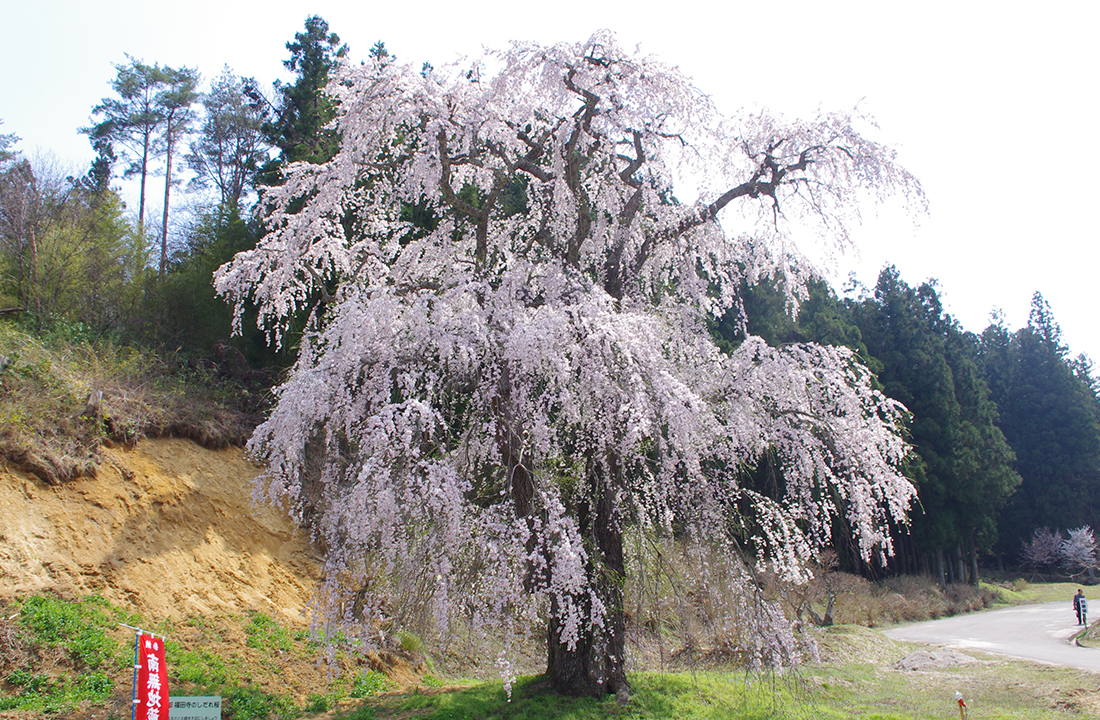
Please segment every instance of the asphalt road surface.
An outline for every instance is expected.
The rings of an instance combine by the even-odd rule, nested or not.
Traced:
[[[885,631],[885,635],[895,640],[912,641],[981,651],[1048,663],[1100,671],[1100,648],[1080,648],[1071,640],[1079,629],[1070,597],[1064,601],[1008,608],[901,626]]]

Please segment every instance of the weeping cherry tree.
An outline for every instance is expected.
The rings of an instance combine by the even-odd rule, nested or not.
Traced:
[[[725,118],[677,69],[623,52],[608,33],[579,44],[517,44],[461,71],[423,70],[388,61],[345,67],[328,87],[338,104],[339,151],[330,162],[288,166],[284,184],[264,190],[269,232],[256,248],[239,254],[215,274],[216,288],[241,310],[250,302],[278,343],[292,318],[312,314],[295,367],[249,447],[267,466],[257,493],[289,503],[325,546],[329,616],[376,638],[390,611],[386,594],[397,586],[423,586],[440,633],[457,622],[507,635],[541,625],[546,637],[550,683],[564,694],[627,694],[623,584],[633,563],[625,537],[689,538],[720,554],[751,591],[751,571],[764,566],[794,579],[804,574],[802,561],[828,540],[835,520],[846,523],[867,560],[892,553],[888,523],[902,520],[916,491],[896,470],[907,449],[897,432],[903,409],[873,389],[868,372],[845,349],[808,345],[773,348],[750,336],[730,355],[718,350],[706,321],[739,306],[738,285],[782,273],[793,307],[809,277],[789,238],[813,230],[827,247],[845,246],[861,199],[896,194],[923,203],[919,185],[886,148],[858,134],[853,116],[836,114],[790,123],[763,112]],[[793,662],[797,648],[780,610],[765,603],[752,603],[749,657],[759,665]],[[741,479],[767,453],[782,470],[782,491],[762,493]],[[688,177],[702,189],[690,205],[674,196],[673,179]],[[748,235],[724,231],[723,220],[754,228]]]

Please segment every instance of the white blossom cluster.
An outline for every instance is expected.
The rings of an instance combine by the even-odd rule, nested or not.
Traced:
[[[1059,551],[1061,563],[1069,571],[1078,573],[1088,570],[1095,570],[1097,566],[1097,543],[1092,529],[1087,524],[1080,527],[1068,530],[1068,537],[1060,544]]]
[[[867,372],[847,350],[809,345],[774,348],[751,336],[730,356],[718,351],[705,320],[737,306],[740,283],[783,274],[793,300],[803,291],[807,271],[788,245],[792,227],[816,227],[824,241],[845,244],[860,192],[921,194],[889,150],[856,134],[847,115],[789,124],[764,114],[725,119],[677,70],[624,52],[603,32],[583,44],[515,45],[472,69],[420,72],[393,62],[347,67],[333,82],[342,147],[330,162],[289,166],[284,184],[264,190],[270,233],[216,273],[216,288],[242,311],[251,302],[277,340],[296,313],[313,312],[296,365],[250,447],[267,465],[261,496],[289,499],[326,545],[330,580],[349,620],[382,621],[386,586],[423,586],[441,628],[458,616],[477,626],[509,628],[553,611],[565,646],[608,621],[607,596],[594,588],[594,550],[580,507],[610,506],[602,517],[618,532],[688,533],[731,551],[746,546],[789,577],[799,577],[811,548],[827,541],[835,517],[848,522],[865,558],[892,550],[886,524],[902,520],[916,491],[895,469],[907,450],[897,431],[902,409],[873,389]],[[741,472],[772,452],[782,467],[785,491],[775,497],[741,486]],[[699,202],[683,204],[673,196],[673,179],[686,171],[704,180]],[[758,220],[752,236],[727,236],[719,220],[726,212]]]

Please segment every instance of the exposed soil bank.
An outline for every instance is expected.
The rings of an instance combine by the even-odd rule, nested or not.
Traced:
[[[251,483],[258,471],[239,448],[208,450],[186,439],[147,439],[132,449],[117,447],[104,449],[104,460],[96,476],[52,487],[32,476],[0,465],[0,599],[50,590],[66,595],[98,593],[110,601],[133,609],[152,622],[167,618],[178,620],[191,615],[259,611],[298,625],[308,622],[306,605],[320,574],[306,538],[280,509],[250,503]]]

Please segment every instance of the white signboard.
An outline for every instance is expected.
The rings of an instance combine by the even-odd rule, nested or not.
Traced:
[[[221,712],[222,698],[218,696],[206,696],[184,697],[170,696],[169,701],[169,720],[222,720]]]

